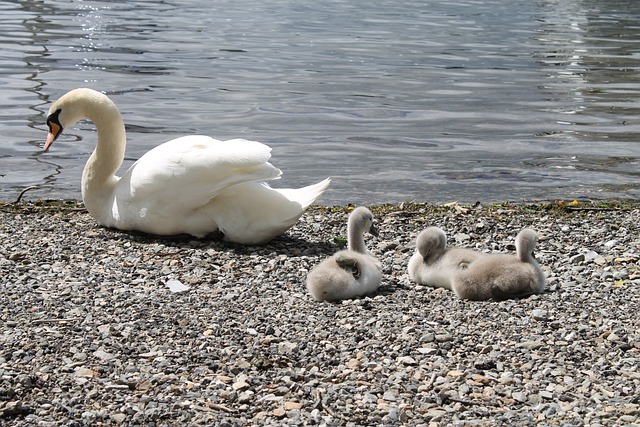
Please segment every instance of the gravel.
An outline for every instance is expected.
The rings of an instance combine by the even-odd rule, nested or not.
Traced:
[[[323,425],[330,426],[399,425],[416,426],[465,425],[525,426],[638,425],[640,414],[640,209],[634,204],[603,206],[583,204],[571,210],[553,205],[436,206],[412,203],[372,207],[381,236],[367,238],[368,247],[383,263],[383,286],[370,296],[339,303],[315,302],[305,291],[306,272],[345,243],[347,207],[312,207],[287,234],[262,247],[248,247],[214,241],[160,238],[100,228],[76,202],[41,201],[0,206],[0,424],[48,426],[105,425]],[[546,272],[549,286],[545,293],[521,300],[472,302],[457,299],[451,291],[412,285],[405,270],[418,232],[429,225],[439,226],[463,245],[486,251],[513,251],[514,237],[522,227],[531,227],[541,235],[536,255]]]

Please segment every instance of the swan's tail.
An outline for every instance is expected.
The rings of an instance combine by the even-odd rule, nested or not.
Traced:
[[[238,185],[224,191],[216,200],[215,204],[211,209],[210,214],[227,240],[245,244],[259,244],[264,243],[285,232],[297,221],[307,207],[317,199],[326,190],[331,180],[327,178],[319,183],[296,189],[273,189],[266,183],[250,182]]]
[[[279,192],[290,200],[299,203],[303,211],[307,208],[318,198],[323,194],[330,184],[331,180],[330,178],[326,178],[326,179],[315,184],[300,188],[294,189],[278,189],[277,191]]]

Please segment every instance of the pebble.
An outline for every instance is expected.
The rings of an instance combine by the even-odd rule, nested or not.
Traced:
[[[548,321],[550,320],[549,313],[547,310],[541,309],[533,309],[531,313],[533,319],[540,321]]]
[[[311,207],[287,234],[262,247],[248,247],[209,240],[161,238],[100,228],[76,203],[42,202],[0,206],[0,425],[326,425],[413,425],[620,425],[637,423],[640,344],[636,306],[640,296],[640,210],[565,211],[534,206],[505,205],[468,209],[408,203],[373,208],[380,236],[366,236],[368,247],[383,265],[384,281],[377,293],[340,304],[315,302],[306,292],[305,275],[318,262],[340,248],[346,232],[346,207]],[[535,253],[549,280],[549,289],[541,295],[510,301],[460,301],[450,291],[411,284],[405,269],[419,231],[432,224],[444,228],[454,243],[486,251],[512,251],[515,234],[524,227],[532,227],[542,236]]]
[[[569,260],[570,263],[574,264],[578,264],[584,262],[586,258],[585,255],[585,254],[580,253],[582,254],[578,254],[571,256],[571,258]]]
[[[520,391],[516,391],[512,393],[512,395],[513,399],[517,401],[522,403],[527,401],[527,397],[526,393]]]

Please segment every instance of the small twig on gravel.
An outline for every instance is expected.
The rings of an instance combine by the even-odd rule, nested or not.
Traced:
[[[436,373],[434,371],[431,376],[429,380],[425,386],[429,388],[433,385],[434,382],[436,377]]]
[[[30,324],[38,324],[57,323],[68,322],[72,322],[80,320],[80,318],[61,318],[57,319],[55,318],[51,318],[49,319],[36,319],[31,321]]]
[[[53,400],[51,403],[55,406],[56,406],[65,412],[70,413],[72,413],[72,409],[59,400]]]
[[[489,405],[494,406],[494,404],[490,402],[478,402],[465,399],[461,399],[450,396],[440,392],[437,396],[436,400],[439,405],[449,402],[460,403],[467,406],[474,405],[488,406]]]
[[[167,253],[158,253],[154,255],[157,257],[167,257],[176,255],[184,251],[182,250],[184,249],[180,248],[175,251]]]
[[[623,207],[573,207],[569,206],[564,209],[570,212],[577,211],[618,211],[631,210],[634,208],[630,207],[627,208]]]
[[[220,404],[213,403],[209,403],[208,406],[210,409],[217,410],[229,413],[234,413],[237,412],[233,409]]]
[[[30,186],[25,188],[19,193],[19,194],[15,201],[12,203],[16,204],[19,203],[24,194],[28,191],[38,188],[38,186]]]
[[[75,212],[87,212],[87,209],[84,207],[80,207],[76,208],[57,208],[55,209],[68,211]]]
[[[313,407],[321,411],[324,411],[333,417],[340,420],[343,420],[345,419],[342,415],[337,413],[324,403],[323,400],[322,393],[318,390],[316,389],[315,391],[317,395]],[[342,425],[342,421],[341,422]]]

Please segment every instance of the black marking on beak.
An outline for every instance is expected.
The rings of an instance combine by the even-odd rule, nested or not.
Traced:
[[[49,115],[46,120],[46,123],[50,132],[54,135],[54,141],[62,132],[63,128],[59,120],[59,116],[61,112],[61,109],[57,109],[57,110]]]
[[[63,129],[61,125],[59,120],[59,116],[61,112],[61,109],[57,109],[56,111],[52,113],[48,116],[46,121],[48,128],[49,132],[44,146],[44,151],[46,152],[52,144],[58,137],[62,133]]]

